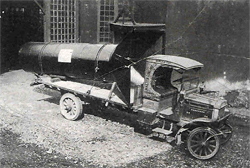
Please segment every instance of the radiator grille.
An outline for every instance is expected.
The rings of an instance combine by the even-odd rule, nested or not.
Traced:
[[[193,119],[201,117],[212,118],[213,107],[212,105],[204,104],[199,102],[189,101],[187,99],[186,104],[188,106],[187,111],[184,115],[184,117],[191,118]]]

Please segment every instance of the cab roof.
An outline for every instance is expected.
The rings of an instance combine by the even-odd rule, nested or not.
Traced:
[[[163,64],[186,70],[189,70],[195,68],[200,68],[204,66],[203,64],[199,62],[189,58],[177,56],[167,55],[152,55],[154,56],[150,56],[147,58],[151,63],[151,61],[155,62],[159,62]]]

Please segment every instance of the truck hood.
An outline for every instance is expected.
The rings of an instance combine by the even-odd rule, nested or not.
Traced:
[[[205,95],[203,95],[195,93],[192,93],[187,95],[186,94],[185,99],[191,101],[199,102],[203,104],[212,105],[214,108],[219,109],[220,109],[226,106],[227,105],[227,101],[225,99],[218,97],[212,97]]]

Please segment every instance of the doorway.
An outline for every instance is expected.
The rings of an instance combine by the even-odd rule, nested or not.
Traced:
[[[21,46],[25,43],[31,41],[44,41],[43,15],[42,11],[37,5],[34,1],[2,0],[1,3],[1,56],[1,73],[7,72],[7,71],[21,68],[18,59],[18,52]],[[41,5],[42,5],[42,1],[38,1]]]

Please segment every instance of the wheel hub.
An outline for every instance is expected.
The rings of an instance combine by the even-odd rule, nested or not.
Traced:
[[[68,113],[69,112],[72,110],[72,107],[70,106],[66,106],[65,109]]]

